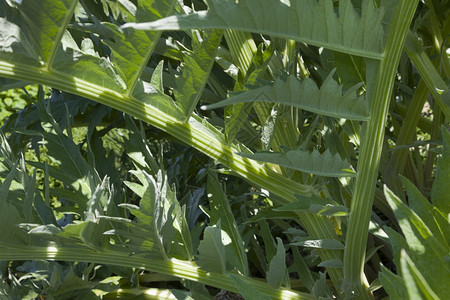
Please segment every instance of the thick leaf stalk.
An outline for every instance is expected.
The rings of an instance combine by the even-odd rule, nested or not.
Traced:
[[[355,296],[359,299],[372,299],[372,295],[367,289],[368,284],[363,271],[368,230],[375,190],[383,142],[385,125],[396,72],[405,41],[418,1],[402,0],[398,4],[388,37],[383,59],[378,66],[377,76],[371,103],[370,119],[366,125],[361,150],[361,155],[358,166],[358,176],[356,180],[355,189],[352,199],[350,216],[346,240],[346,247],[344,253],[344,293],[348,296]]]
[[[106,250],[102,252],[86,249],[63,247],[31,247],[27,248],[21,247],[10,247],[0,246],[0,260],[44,260],[49,259],[63,261],[68,261],[91,262],[143,269],[146,269],[150,271],[177,277],[232,291],[238,293],[239,291],[230,274],[222,274],[204,271],[198,267],[195,263],[174,259],[167,260],[151,259],[142,255],[129,255],[128,251],[114,250]],[[317,297],[308,294],[282,288],[276,289],[266,283],[247,277],[242,276],[242,281],[259,292],[274,299],[317,299]]]

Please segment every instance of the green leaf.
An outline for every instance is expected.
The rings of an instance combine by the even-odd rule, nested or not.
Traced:
[[[320,47],[328,48],[336,51],[378,59],[382,57],[382,52],[384,48],[384,34],[382,26],[382,20],[383,14],[381,9],[377,9],[372,1],[366,1],[362,2],[361,16],[356,12],[350,0],[339,1],[338,15],[336,15],[332,0],[306,0],[292,1],[287,3],[283,1],[242,0],[237,3],[233,1],[208,0],[208,11],[201,11],[191,15],[173,16],[153,22],[137,24],[129,23],[124,26],[145,30],[181,30],[197,28],[213,28],[234,29],[260,33],[294,40]]]
[[[129,29],[122,32],[117,25],[109,23],[104,23],[101,25],[106,26],[113,35],[113,39],[108,39],[104,41],[111,49],[112,53],[111,58],[112,62],[117,68],[127,87],[127,93],[132,94],[139,83],[139,79],[159,40],[161,32],[145,32]],[[176,2],[173,0],[165,0],[151,1],[139,0],[135,6],[131,1],[129,7],[125,6],[121,9],[126,15],[126,19],[133,22],[152,21],[170,15]]]
[[[194,300],[194,298],[193,298],[185,292],[177,290],[172,289],[171,292],[176,298],[178,300]]]
[[[382,270],[379,274],[379,278],[384,288],[392,299],[408,299],[408,293],[405,284],[404,280],[399,276],[393,273],[383,266],[381,266],[381,270]]]
[[[319,267],[336,268],[343,268],[344,265],[342,260],[338,259],[334,259],[330,260],[327,260],[322,262],[317,265]]]
[[[21,16],[14,21],[23,25],[19,28],[8,22],[3,19],[1,21],[7,27],[11,27],[15,36],[13,40],[20,36],[20,41],[25,48],[29,47],[35,51],[28,57],[36,59],[46,72],[51,71],[57,71],[86,80],[93,82],[98,82],[100,78],[104,86],[108,86],[112,90],[119,91],[123,89],[125,85],[123,81],[114,69],[111,63],[105,58],[100,58],[93,48],[93,42],[89,39],[83,40],[81,50],[66,29],[78,2],[74,0],[55,1],[51,0],[43,0],[35,1],[26,0],[21,2],[18,6]],[[14,46],[13,48],[9,47],[1,49],[6,51],[1,57],[14,57],[15,53],[9,54],[8,52],[15,51],[19,46]],[[27,58],[26,61],[31,65],[36,65],[36,63],[29,63]],[[7,45],[11,42],[6,41]],[[89,72],[85,71],[89,68]]]
[[[438,160],[435,179],[433,183],[432,194],[432,201],[434,205],[438,208],[445,214],[450,214],[450,203],[448,190],[446,187],[450,181],[450,134],[448,130],[443,126],[441,130],[443,139],[443,153],[442,157]]]
[[[409,299],[416,299],[423,298],[420,296],[424,295],[425,299],[432,300],[437,300],[442,299],[437,296],[428,284],[426,280],[417,268],[414,263],[411,259],[407,254],[405,250],[402,250],[401,253],[401,260],[400,260],[402,275],[405,281],[405,283],[409,297]]]
[[[335,71],[332,71],[319,89],[313,79],[307,78],[301,81],[293,75],[286,77],[278,77],[275,81],[272,86],[268,85],[241,93],[220,102],[204,107],[210,109],[220,107],[242,102],[247,103],[257,102],[276,103],[290,106],[333,117],[365,121],[369,119],[368,105],[363,98],[356,95],[356,91],[360,88],[362,84],[358,84],[353,86],[344,93],[342,91],[342,85],[339,85],[332,77]]]
[[[448,87],[445,81],[441,76],[430,58],[425,52],[422,41],[418,36],[410,31],[405,44],[405,50],[412,62],[423,79],[434,99],[446,117],[446,118],[450,118],[450,106],[447,104],[442,96],[447,97],[447,95],[442,95],[442,93],[448,89]]]
[[[42,197],[39,192],[36,189],[35,193],[35,197],[33,201],[33,206],[36,212],[39,216],[43,224],[52,224],[57,225],[56,221],[55,216],[51,208],[43,201]]]
[[[22,31],[20,27],[16,24],[8,21],[4,18],[0,18],[0,28],[2,28],[2,33],[0,37],[0,59],[9,61],[14,60],[18,62],[32,66],[39,66],[39,58],[37,54],[33,51],[33,47]],[[12,19],[15,20],[20,18],[17,17]],[[12,12],[9,16],[13,15]]]
[[[316,149],[312,153],[302,150],[291,150],[285,153],[279,152],[266,152],[264,151],[253,154],[239,153],[241,156],[256,160],[275,164],[295,170],[298,170],[307,173],[311,173],[317,175],[332,177],[341,177],[348,176],[352,177],[357,176],[350,164],[346,161],[340,158],[338,154],[333,155],[327,150],[321,155]]]
[[[343,206],[329,203],[330,199],[325,200],[319,197],[315,196],[307,197],[296,195],[296,198],[300,201],[289,203],[273,209],[275,211],[285,212],[294,211],[307,211],[314,214],[328,216],[347,216],[348,212],[347,208]]]
[[[325,297],[330,298],[330,290],[328,286],[327,287],[326,277],[326,273],[324,272],[319,272],[319,277],[315,282],[312,290],[312,294],[319,297]]]
[[[121,205],[129,210],[136,218],[131,222],[126,219],[113,219],[126,227],[123,229],[120,228],[112,232],[130,240],[125,244],[135,253],[145,253],[154,257],[166,259],[167,260],[175,230],[173,226],[173,218],[171,214],[171,207],[166,198],[168,194],[167,178],[163,178],[162,171],[158,172],[155,178],[149,175],[144,171],[135,171],[134,173],[138,178],[143,187],[132,185],[134,190],[135,188],[140,195],[144,190],[139,206],[131,205]]]
[[[214,63],[217,49],[222,39],[222,31],[216,30],[210,30],[203,32],[202,37],[200,32],[196,30],[192,30],[192,53],[187,52],[183,52],[183,56],[185,65],[182,69],[182,76],[176,81],[177,89],[174,90],[175,97],[179,106],[183,112],[185,121],[188,120],[201,96],[207,82],[211,70]]]
[[[286,264],[285,259],[286,261],[285,249],[283,243],[281,239],[277,237],[277,251],[270,261],[268,270],[266,273],[266,277],[267,281],[271,286],[275,288],[279,288],[283,282],[287,271]]]
[[[308,211],[315,214],[330,217],[338,216],[337,217],[347,216],[349,215],[348,210],[346,207],[338,205],[334,205],[328,204],[324,206],[320,205],[316,205],[312,204]]]
[[[404,177],[401,177],[401,181],[405,187],[408,197],[409,206],[423,221],[430,230],[432,232],[433,236],[439,239],[440,243],[444,245],[446,243],[444,227],[439,226],[435,217],[435,213],[433,205],[423,196],[415,185],[410,181]],[[449,228],[450,226],[444,226]]]
[[[364,58],[350,55],[345,53],[337,52],[333,52],[335,67],[336,65],[336,71],[345,89],[347,89],[362,82],[365,82],[365,65]]]
[[[385,193],[386,199],[393,210],[404,235],[405,239],[403,239],[397,234],[393,234],[393,230],[387,230],[393,247],[397,266],[401,265],[401,249],[405,249],[428,284],[440,297],[444,297],[450,293],[450,286],[446,285],[447,279],[450,275],[450,267],[445,258],[448,254],[448,244],[442,244],[438,238],[434,236],[430,229],[417,214],[413,211],[397,197],[385,186]],[[407,185],[407,191],[411,195],[414,191],[408,191],[411,187]]]
[[[242,276],[240,276],[236,274],[230,273],[229,276],[232,280],[244,298],[244,299],[249,300],[268,300],[272,298],[260,292],[254,288],[246,282],[242,280]]]
[[[298,214],[294,212],[289,210],[285,211],[280,211],[273,209],[267,208],[265,209],[260,209],[258,213],[254,216],[250,218],[245,222],[247,223],[251,223],[269,219],[294,219],[298,218]]]
[[[21,223],[25,220],[20,216],[18,209],[8,200],[8,196],[10,193],[10,188],[15,176],[17,171],[15,167],[8,172],[8,174],[0,186],[0,224],[1,228],[8,228],[8,230],[4,230],[0,238],[0,244],[6,245],[6,246],[10,243],[21,243],[25,244],[26,239],[24,239],[22,230],[21,230],[15,225]]]
[[[162,93],[164,92],[163,75],[164,60],[161,60],[158,64],[154,70],[152,74],[151,81],[151,85],[157,90]]]
[[[291,245],[291,250],[293,254],[294,261],[293,265],[299,276],[302,281],[308,290],[308,291],[312,291],[314,284],[314,279],[312,273],[307,264],[305,260],[302,256],[300,252],[298,247],[294,246]]]
[[[216,174],[212,172],[208,172],[208,181],[207,186],[208,198],[210,205],[209,216],[210,214],[210,225],[216,225],[220,222],[222,230],[226,232],[231,239],[231,243],[225,246],[227,253],[227,260],[243,274],[248,276],[249,272],[247,258],[244,246],[244,241],[243,241],[239,231],[228,200],[219,182]]]
[[[271,261],[272,258],[276,255],[277,251],[277,245],[273,236],[270,228],[268,222],[267,222],[263,220],[259,222],[260,230],[259,234],[262,238],[264,242],[264,247],[267,261]]]
[[[180,259],[193,260],[193,249],[192,240],[188,223],[186,219],[185,212],[185,207],[182,208],[176,197],[175,193],[172,189],[167,187],[165,199],[169,208],[166,213],[169,219],[173,220],[173,222],[166,222],[165,226],[170,232],[173,228],[175,230],[171,239],[162,237],[166,240],[166,243],[170,243],[170,256],[175,257]],[[162,232],[162,233],[164,237],[164,232]]]
[[[49,174],[56,179],[60,180],[67,185],[71,185],[74,190],[82,192],[87,198],[91,197],[95,185],[101,182],[96,171],[88,164],[81,154],[80,150],[73,140],[64,134],[59,126],[47,110],[50,106],[46,108],[44,102],[39,102],[38,105],[42,128],[47,129],[40,132],[36,131],[20,131],[28,135],[41,136],[43,139],[42,143],[49,149],[48,156],[58,167],[52,166],[48,166]],[[27,162],[30,164],[43,170],[46,169],[45,164],[38,162]]]
[[[64,0],[60,1],[46,0],[25,0],[20,3],[19,7],[24,23],[21,29],[24,30],[30,40],[34,50],[45,65],[50,66],[53,64],[60,42],[63,37],[66,28],[72,16],[78,1],[74,0]]]
[[[314,195],[309,197],[304,197],[296,195],[296,198],[299,200],[296,202],[289,203],[273,209],[276,211],[304,211],[308,210],[311,206],[312,205],[325,205],[326,201],[323,199]]]
[[[213,272],[224,274],[226,270],[226,256],[225,247],[223,241],[222,231],[219,223],[214,226],[209,226],[205,228],[203,241],[201,241],[198,249],[199,253],[197,264],[202,268],[208,271]]]

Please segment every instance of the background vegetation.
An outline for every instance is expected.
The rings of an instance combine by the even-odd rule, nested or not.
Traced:
[[[0,103],[1,133],[0,166],[0,299],[8,299],[257,299],[380,298],[405,299],[444,299],[450,292],[449,227],[450,199],[446,188],[450,180],[449,88],[450,64],[450,5],[447,1],[333,0],[148,1],[0,0]]]

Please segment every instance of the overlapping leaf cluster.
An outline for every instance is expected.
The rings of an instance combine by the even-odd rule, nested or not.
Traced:
[[[449,293],[444,287],[448,266],[448,197],[443,187],[449,178],[448,95],[449,58],[446,54],[450,11],[441,1],[428,1],[415,12],[418,1],[282,0],[199,1],[87,0],[0,0],[0,91],[39,83],[37,96],[23,89],[29,100],[26,107],[12,114],[2,127],[0,155],[0,261],[0,295],[14,299],[48,296],[60,299],[139,296],[147,296],[171,299],[206,299],[223,296],[230,291],[251,299],[304,299],[356,297],[366,299],[385,297],[438,299]],[[430,103],[431,118],[421,115],[426,102]],[[423,258],[433,252],[433,260]]]

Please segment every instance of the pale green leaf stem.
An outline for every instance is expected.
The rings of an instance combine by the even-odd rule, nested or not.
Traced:
[[[368,284],[363,271],[369,222],[371,214],[377,177],[383,142],[385,125],[396,71],[410,24],[419,1],[401,0],[398,4],[388,37],[383,59],[378,66],[377,76],[371,102],[370,118],[365,128],[365,135],[362,141],[358,166],[358,174],[352,199],[349,221],[346,239],[346,247],[344,251],[344,291],[347,296],[355,296],[361,299],[369,299],[373,298],[372,294],[367,290]]]
[[[201,269],[192,262],[173,259],[167,260],[151,259],[147,257],[139,255],[131,255],[126,251],[120,249],[108,250],[101,252],[85,249],[65,247],[19,247],[0,245],[0,260],[48,260],[71,261],[88,262],[138,268],[189,280],[198,282],[215,287],[232,291],[238,293],[239,291],[234,282],[227,273],[223,274],[207,272]],[[317,297],[308,294],[282,288],[276,289],[264,282],[247,277],[241,276],[242,280],[247,284],[262,293],[269,296],[274,299],[317,299]]]
[[[237,81],[235,84],[234,90],[241,90],[245,88],[243,86],[245,78],[239,78],[245,76],[250,68],[254,55],[257,51],[256,45],[250,33],[237,30],[226,29],[224,35],[229,48],[234,63],[237,67],[241,76],[237,75]],[[236,105],[232,105],[225,108],[225,135],[229,143],[232,143],[246,121],[251,105],[238,104]]]
[[[252,62],[253,55],[257,50],[256,46],[250,33],[228,29],[226,29],[224,32],[225,38],[233,58],[235,58],[237,67],[246,73]]]

